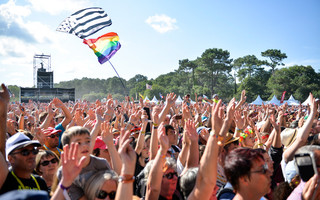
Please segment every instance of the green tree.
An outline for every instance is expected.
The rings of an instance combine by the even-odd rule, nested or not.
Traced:
[[[300,66],[296,65],[288,68],[283,68],[279,70],[275,71],[275,72],[268,81],[267,85],[269,89],[273,91],[275,95],[280,96],[283,91],[287,91],[288,95],[292,94],[297,100],[303,101],[308,98],[310,92],[312,92],[315,96],[319,95],[320,75],[314,71],[314,69],[310,66]]]
[[[228,77],[232,67],[231,65],[232,59],[228,58],[230,57],[230,53],[226,50],[219,49],[215,48],[211,49],[208,49],[202,54],[200,60],[199,58],[199,62],[200,66],[196,69],[199,79],[202,83],[204,86],[204,84],[208,86],[211,92],[210,96],[211,95],[214,94],[218,88],[219,78],[226,76]],[[205,84],[205,82],[209,83],[210,84]],[[219,94],[220,96],[223,94]]]
[[[259,69],[262,63],[256,56],[252,55],[246,55],[248,56],[241,57],[234,60],[233,63],[234,68],[237,72],[237,76],[241,82],[244,78],[249,77],[253,75],[256,70]]]
[[[8,88],[11,93],[11,96],[10,101],[12,102],[19,101],[20,89],[21,88],[15,85],[8,85]]]
[[[259,69],[258,68],[254,74],[254,75],[244,78],[242,82],[240,83],[238,92],[237,97],[239,98],[242,90],[246,90],[247,102],[251,102],[256,99],[257,95],[260,95],[262,99],[266,99],[270,96],[270,92],[266,85],[271,75],[271,71],[266,71],[262,68]]]
[[[179,60],[179,66],[178,71],[182,71],[189,72],[191,71],[192,75],[192,89],[195,85],[195,70],[198,66],[196,61],[194,60],[195,61],[190,61],[187,59],[182,59],[184,60]]]
[[[269,49],[261,53],[261,55],[270,59],[271,63],[267,61],[264,61],[264,64],[270,67],[271,67],[272,73],[273,74],[274,74],[275,68],[279,65],[285,66],[284,65],[284,63],[282,63],[282,60],[288,57],[287,56],[285,53],[281,53],[281,50],[273,49]]]

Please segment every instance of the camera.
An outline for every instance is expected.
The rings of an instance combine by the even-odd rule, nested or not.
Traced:
[[[317,175],[317,170],[315,158],[313,153],[311,151],[310,153],[306,153],[296,154],[295,157],[295,165],[300,176],[303,181],[306,182],[312,177],[313,177],[316,172]]]

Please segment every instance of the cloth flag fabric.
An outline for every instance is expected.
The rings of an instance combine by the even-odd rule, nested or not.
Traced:
[[[285,96],[286,91],[285,90],[282,94],[281,98],[280,103],[283,103]]]
[[[83,42],[83,43],[88,45],[94,52],[95,54],[98,58],[99,63],[102,64],[109,60],[120,48],[121,47],[117,33],[111,32],[96,38],[98,39],[87,39],[89,40],[84,39]]]
[[[74,13],[70,16],[65,19],[58,27],[56,30],[62,32],[64,32],[75,35],[82,39],[83,39],[95,33],[103,28],[111,25],[112,23],[111,19],[103,9],[98,7],[90,7],[92,8],[88,8],[80,10]]]
[[[143,100],[144,98],[144,97],[140,92],[139,95]]]
[[[146,89],[152,90],[152,85],[146,84]]]
[[[163,98],[163,96],[160,92],[159,95],[162,100]]]

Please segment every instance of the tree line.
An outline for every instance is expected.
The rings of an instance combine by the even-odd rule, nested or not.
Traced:
[[[61,82],[54,85],[54,87],[65,88],[75,88],[76,95],[76,99],[85,99],[91,101],[104,98],[108,94],[112,94],[115,99],[122,100],[129,95],[135,99],[139,98],[139,94],[151,98],[154,96],[160,100],[159,93],[164,96],[168,93],[173,92],[182,96],[189,93],[194,100],[194,94],[210,96],[217,93],[220,98],[227,101],[234,96],[239,97],[242,90],[247,90],[247,101],[251,103],[259,94],[263,100],[270,100],[273,94],[280,98],[283,91],[287,91],[286,96],[286,100],[292,94],[297,100],[304,101],[311,91],[316,97],[320,97],[320,92],[318,89],[320,85],[320,74],[316,72],[312,66],[295,65],[290,67],[278,68],[284,65],[283,60],[287,58],[286,54],[277,49],[268,49],[260,54],[266,60],[260,60],[254,55],[249,55],[234,59],[230,58],[230,52],[226,50],[215,48],[211,48],[204,51],[199,57],[194,60],[184,59],[179,60],[179,67],[172,72],[161,75],[154,79],[150,79],[146,76],[138,74],[128,80],[121,79],[125,86],[123,87],[118,77],[114,77],[106,79],[100,79],[84,78]],[[8,88],[14,93],[18,92],[14,85]],[[146,89],[146,84],[152,85],[152,90]]]

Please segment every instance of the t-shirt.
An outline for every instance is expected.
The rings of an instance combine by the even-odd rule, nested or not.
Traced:
[[[22,186],[23,187],[27,190],[39,190],[37,184],[38,183],[40,190],[44,190],[44,191],[48,192],[48,188],[44,180],[44,179],[37,175],[32,174],[36,180],[36,181],[31,177],[28,179],[17,177],[22,183],[24,185],[19,184],[19,183],[16,178],[15,178],[11,172],[9,172],[5,181],[1,189],[0,190],[0,194],[6,193],[6,192],[14,190],[23,190]]]
[[[59,124],[55,126],[56,131],[57,130],[61,130],[61,132],[59,134],[59,145],[58,146],[60,149],[64,147],[62,147],[61,139],[63,132],[64,134],[65,129],[62,125],[62,123],[59,123]]]
[[[219,188],[219,189],[224,186],[227,182],[227,181],[224,171],[223,167],[218,163],[217,166],[217,179],[216,184]]]
[[[88,165],[82,169],[82,170],[78,176],[73,182],[73,183],[68,191],[70,198],[76,200],[84,196],[84,189],[83,191],[86,182],[95,172],[103,170],[111,170],[111,168],[107,160],[103,158],[95,157],[97,156],[90,155],[90,161]],[[61,180],[62,176],[62,167],[60,167],[57,172],[59,181]]]

